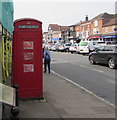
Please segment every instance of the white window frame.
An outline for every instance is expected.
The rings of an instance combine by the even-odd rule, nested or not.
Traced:
[[[105,27],[105,32],[108,33],[108,27]]]
[[[94,22],[94,26],[98,26],[98,21],[96,19]]]

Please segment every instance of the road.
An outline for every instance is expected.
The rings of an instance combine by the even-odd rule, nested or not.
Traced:
[[[88,60],[88,55],[73,54],[69,53],[53,52],[52,50],[51,54],[52,58],[51,66],[51,70],[52,70],[62,76],[68,79],[69,79],[74,82],[83,87],[89,91],[90,91],[96,95],[102,98],[110,103],[115,104],[115,72],[116,70],[111,69],[106,66],[98,65],[91,65]]]

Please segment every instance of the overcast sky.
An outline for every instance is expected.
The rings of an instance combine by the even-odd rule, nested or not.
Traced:
[[[25,3],[24,0],[14,0],[14,20],[21,18],[34,18],[39,20],[42,21],[43,31],[46,32],[49,24],[58,24],[63,26],[67,26],[75,24],[79,22],[80,22],[80,20],[84,21],[85,20],[85,16],[88,15],[89,19],[89,20],[101,13],[102,13],[106,12],[111,14],[115,14],[115,1],[117,0],[25,0]]]

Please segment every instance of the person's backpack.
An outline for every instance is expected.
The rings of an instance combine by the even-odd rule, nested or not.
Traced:
[[[50,57],[48,53],[46,51],[45,58],[46,60],[50,61]]]

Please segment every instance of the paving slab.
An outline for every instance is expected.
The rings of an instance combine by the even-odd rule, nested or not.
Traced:
[[[21,118],[54,118],[58,119],[63,120],[67,118],[78,118],[86,118],[87,120],[93,118],[101,118],[104,120],[106,120],[103,118],[115,118],[115,110],[114,106],[112,106],[99,99],[83,90],[77,86],[67,81],[61,77],[51,72],[50,74],[46,73],[43,74],[44,82],[43,84],[44,88],[44,94],[43,94],[45,99],[40,101],[41,100],[21,100],[19,101],[20,109],[20,113],[18,117]],[[11,116],[10,112],[10,108],[9,110],[6,106],[5,113],[6,118],[8,118]]]

